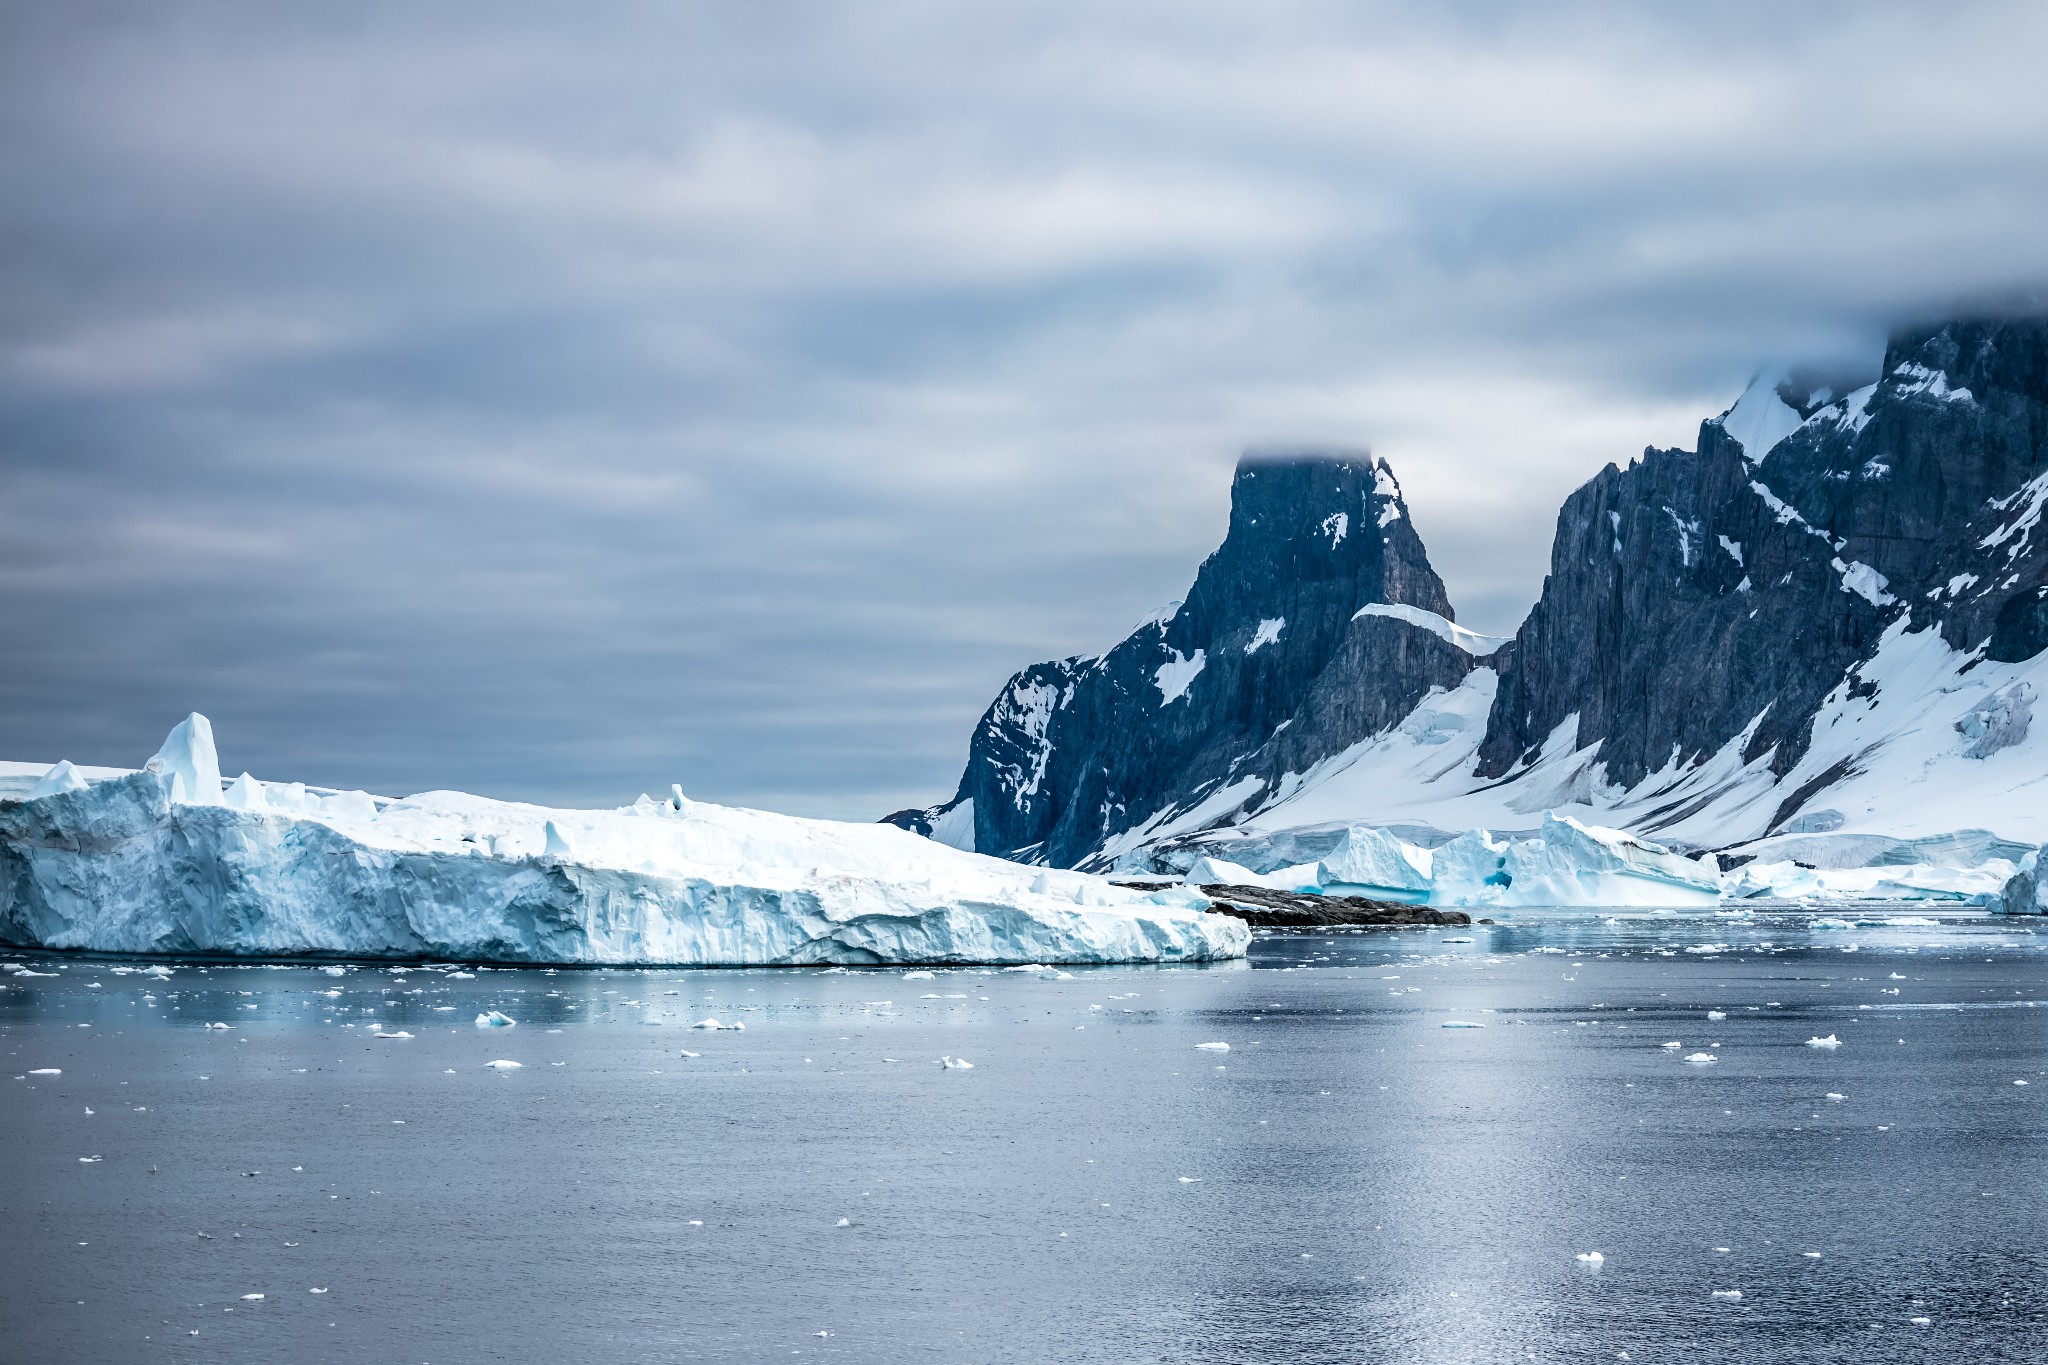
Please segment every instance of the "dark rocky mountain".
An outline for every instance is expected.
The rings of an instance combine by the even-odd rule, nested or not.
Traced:
[[[2048,431],[2048,323],[1997,319],[1910,330],[1892,338],[1878,381],[1837,398],[1755,387],[1731,413],[1703,424],[1697,452],[1649,450],[1625,471],[1610,465],[1565,502],[1542,595],[1507,655],[1476,774],[1499,778],[1535,754],[1554,729],[1576,715],[1576,747],[1597,743],[1608,781],[1629,787],[1676,756],[1682,765],[1721,748],[1756,720],[1743,757],[1770,755],[1773,771],[1787,773],[1806,750],[1811,720],[1822,699],[1869,655],[1883,630],[1910,610],[1916,627],[1937,622],[1951,645],[2008,661],[2029,657],[2048,643],[2041,585],[2047,562],[2032,554]],[[1795,431],[1754,453],[1728,431],[1744,408],[1775,402]]]
[[[1475,789],[1513,781],[1557,737],[1597,756],[1602,789],[1632,788],[1657,771],[1692,765],[1732,744],[1784,776],[1810,748],[1814,715],[1837,687],[1870,688],[1859,672],[1901,618],[1987,660],[2024,661],[2048,646],[2048,556],[2036,554],[2048,491],[2048,318],[1965,320],[1903,330],[1891,339],[1877,378],[1858,387],[1760,380],[1727,413],[1703,423],[1696,451],[1649,450],[1625,469],[1610,465],[1571,495],[1561,510],[1541,600],[1506,647],[1460,632],[1385,462],[1325,455],[1239,465],[1226,542],[1202,567],[1187,601],[1100,656],[1037,665],[1015,676],[982,719],[953,802],[889,818],[986,853],[1063,865],[1107,860],[1171,817],[1180,831],[1225,823],[1286,796],[1286,778],[1396,725],[1435,687],[1453,688],[1482,662],[1500,674],[1482,743],[1459,779]],[[1774,793],[1773,829],[1855,766],[1851,757]],[[2025,731],[2027,698],[1982,709],[1985,752]],[[1677,803],[1636,820],[1651,831],[1687,818]]]
[[[970,817],[973,848],[1027,861],[1073,866],[1166,811],[1211,800],[1220,819],[1286,771],[1300,771],[1335,748],[1399,722],[1433,686],[1454,686],[1472,667],[1472,654],[1452,641],[1451,608],[1388,465],[1361,454],[1244,459],[1235,474],[1228,532],[1222,545],[1201,567],[1189,595],[1104,654],[1033,665],[1007,683],[974,732],[966,771],[953,801],[929,811],[900,812],[890,820],[966,845]],[[1360,613],[1375,606],[1400,614]]]

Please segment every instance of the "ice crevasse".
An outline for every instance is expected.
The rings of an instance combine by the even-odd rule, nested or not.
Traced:
[[[1244,956],[1250,931],[1187,890],[1131,891],[1089,874],[1029,868],[949,848],[891,826],[818,821],[676,799],[609,810],[560,810],[442,791],[393,800],[239,777],[224,790],[210,723],[197,714],[180,723],[145,769],[86,780],[70,765],[0,806],[0,943],[109,952],[453,958],[524,963],[714,965],[1208,961]]]

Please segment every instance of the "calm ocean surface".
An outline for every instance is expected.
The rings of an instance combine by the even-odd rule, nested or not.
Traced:
[[[0,1010],[0,1358],[19,1362],[923,1361],[1000,1362],[2043,1361],[2048,1353],[2048,926],[1900,907],[1833,930],[1800,913],[1721,917],[1526,912],[1490,928],[1260,938],[1249,963],[1169,969],[669,971],[406,970],[183,963],[158,980],[125,963],[11,954]],[[495,1008],[518,1025],[484,1031],[473,1019]]]

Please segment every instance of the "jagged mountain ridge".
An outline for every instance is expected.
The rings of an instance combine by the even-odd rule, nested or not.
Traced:
[[[1907,329],[1891,338],[1878,379],[1846,393],[1766,379],[1702,427],[1696,451],[1648,450],[1624,469],[1610,465],[1565,500],[1540,601],[1506,647],[1462,637],[1394,485],[1391,519],[1340,563],[1315,549],[1323,520],[1358,505],[1360,470],[1393,482],[1383,461],[1300,458],[1263,485],[1244,464],[1233,487],[1232,534],[1203,567],[1187,605],[1099,657],[1034,666],[1011,681],[976,731],[967,770],[952,803],[890,818],[987,852],[1062,864],[1107,862],[1135,845],[1210,826],[1339,817],[1506,823],[1556,806],[1700,846],[1881,814],[1882,796],[1847,816],[1823,796],[1867,787],[1910,747],[1916,782],[1957,757],[1980,762],[2027,739],[2033,685],[2024,666],[2048,647],[2048,565],[2033,550],[2048,497],[2048,319],[1995,317]],[[1285,598],[1298,649],[1257,662],[1268,645],[1242,653]],[[1993,677],[2006,680],[1982,696],[1943,700]],[[1185,694],[1164,696],[1203,650]],[[1958,770],[1974,784],[1991,765]]]
[[[1702,424],[1697,452],[1649,450],[1625,471],[1611,465],[1569,497],[1558,519],[1550,574],[1503,670],[1476,775],[1496,779],[1533,758],[1557,728],[1575,716],[1577,747],[1599,744],[1607,781],[1629,788],[1672,761],[1695,763],[1753,725],[1742,757],[1770,755],[1773,772],[1788,773],[1806,751],[1811,720],[1825,696],[1871,654],[1886,627],[1910,610],[1917,625],[1938,623],[1951,646],[2014,662],[2041,650],[2039,588],[2044,567],[1982,543],[2010,519],[2000,502],[2040,474],[2048,408],[2048,328],[2038,321],[1953,323],[1894,336],[1877,382],[1818,405],[1769,450],[1751,453],[1727,431],[1729,413]]]
[[[1392,469],[1361,454],[1245,458],[1234,475],[1229,528],[1222,545],[1201,567],[1188,595],[1104,654],[1036,664],[1007,683],[976,729],[965,774],[953,801],[929,812],[902,812],[891,819],[965,845],[971,828],[972,847],[1028,861],[1072,865],[1189,800],[1216,802],[1218,816],[1234,811],[1233,791],[1248,797],[1358,735],[1395,725],[1434,687],[1455,686],[1470,668],[1469,651],[1453,641],[1450,603],[1417,534]]]

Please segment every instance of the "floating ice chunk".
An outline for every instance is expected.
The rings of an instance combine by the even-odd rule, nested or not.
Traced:
[[[1832,1033],[1824,1037],[1813,1037],[1808,1039],[1805,1045],[1809,1047],[1831,1049],[1841,1046],[1841,1040]]]
[[[212,1022],[203,1026],[208,1030],[215,1030],[224,1031],[229,1030],[231,1026],[224,1022]]]
[[[1178,1183],[1187,1184],[1202,1183],[1201,1178],[1183,1176],[1178,1177]]]
[[[1195,1044],[1195,1049],[1216,1052],[1227,1052],[1231,1050],[1231,1045],[1227,1042],[1215,1041]]]
[[[504,1059],[497,1059],[483,1064],[484,1068],[505,1071],[516,1069],[522,1069],[523,1064],[516,1061]]]
[[[339,966],[325,966],[320,969],[323,974],[334,977],[346,976],[346,968]]]
[[[329,1292],[329,1289],[325,1287],[317,1287],[313,1288],[309,1288],[309,1293],[318,1294],[325,1294]]]
[[[680,1050],[680,1055],[685,1058],[696,1058],[701,1056],[701,1054],[687,1049]]]
[[[242,1301],[262,1301],[266,1296],[261,1293],[249,1293],[241,1296]]]
[[[1823,1258],[1823,1254],[1817,1251],[1808,1251],[1801,1253],[1802,1258],[1818,1260]]]
[[[1844,931],[1851,930],[1856,927],[1851,921],[1836,917],[1820,917],[1811,922],[1811,929],[1826,931]]]
[[[1923,1326],[1931,1325],[1931,1317],[1925,1316],[1916,1316],[1909,1319],[1909,1321],[1912,1325]]]
[[[33,800],[49,796],[88,789],[90,784],[69,760],[61,760],[54,765],[28,791],[26,799]]]
[[[2031,1083],[2024,1079],[2015,1079],[2013,1084],[2017,1086],[2027,1086]]]
[[[1322,891],[1320,864],[1308,863],[1285,867],[1263,874],[1224,859],[1202,856],[1191,865],[1185,877],[1187,886],[1231,885],[1316,894]]]
[[[1575,1258],[1579,1262],[1595,1265],[1604,1264],[1604,1253],[1596,1251],[1578,1253]]]
[[[445,979],[452,980],[461,979],[463,980],[474,979],[476,974],[472,972],[458,970],[446,973]]]
[[[1828,1092],[1825,1097],[1828,1101],[1841,1101],[1846,1098],[1844,1094],[1837,1092]]]
[[[1715,1063],[1719,1060],[1715,1055],[1705,1052],[1696,1052],[1687,1056],[1683,1060],[1689,1064],[1700,1065],[1706,1065]]]
[[[217,806],[222,800],[221,780],[212,727],[207,717],[194,712],[172,729],[158,752],[146,763],[146,769],[182,786],[184,803]]]
[[[1707,1011],[1706,1018],[1710,1021],[1723,1021],[1728,1017],[1726,1011]]]
[[[722,1023],[713,1016],[697,1022],[690,1026],[695,1029],[714,1031],[744,1031],[745,1023],[737,1021],[729,1024]]]
[[[1720,876],[1700,863],[1620,831],[1592,826],[1546,811],[1536,838],[1496,838],[1486,830],[1470,830],[1432,853],[1430,904],[1442,906],[1706,906],[1719,904]]]
[[[935,974],[927,970],[915,970],[903,974],[903,980],[930,980],[935,979]]]
[[[1321,860],[1316,877],[1333,894],[1358,895],[1403,901],[1426,901],[1431,888],[1432,852],[1406,843],[1385,830],[1366,825],[1352,825],[1340,844]]]
[[[840,1217],[835,1224],[835,1227],[848,1227],[852,1226],[850,1218],[845,1217]],[[817,1335],[826,1335],[822,1332]]]
[[[160,965],[153,965],[142,970],[143,975],[159,979],[167,979],[173,974],[170,968]]]
[[[1743,1291],[1735,1288],[1729,1289],[1716,1289],[1711,1292],[1713,1298],[1725,1300],[1739,1300],[1743,1298]]]
[[[1459,937],[1448,937],[1441,940],[1442,942],[1450,944],[1467,944],[1475,942],[1474,937],[1464,936]]]
[[[382,1039],[410,1039],[415,1035],[406,1031],[400,1030],[389,1032],[374,1032],[371,1037]]]
[[[1486,1027],[1483,1023],[1457,1020],[1450,1020],[1442,1022],[1441,1027],[1445,1029],[1478,1029]]]
[[[358,790],[341,792],[320,799],[319,812],[324,817],[356,821],[371,821],[377,818],[378,813],[375,801],[368,793]]]
[[[81,1164],[90,1164],[97,1163],[103,1160],[102,1156],[94,1155],[95,1156],[82,1157],[78,1159]]]
[[[254,811],[267,810],[269,804],[262,784],[245,771],[230,785],[224,795],[224,804],[231,808]]]
[[[957,1058],[950,1056],[942,1056],[941,1063],[943,1069],[974,1069],[974,1064],[963,1058]]]
[[[62,1075],[61,1068],[37,1068],[29,1071],[27,1074],[33,1076],[53,1076]]]
[[[475,1016],[475,1026],[480,1029],[515,1028],[517,1021],[497,1010],[493,1009]]]
[[[1661,1047],[1668,1050],[1674,1050],[1683,1046],[1682,1042],[1677,1040],[1673,1040],[1662,1043]]]

